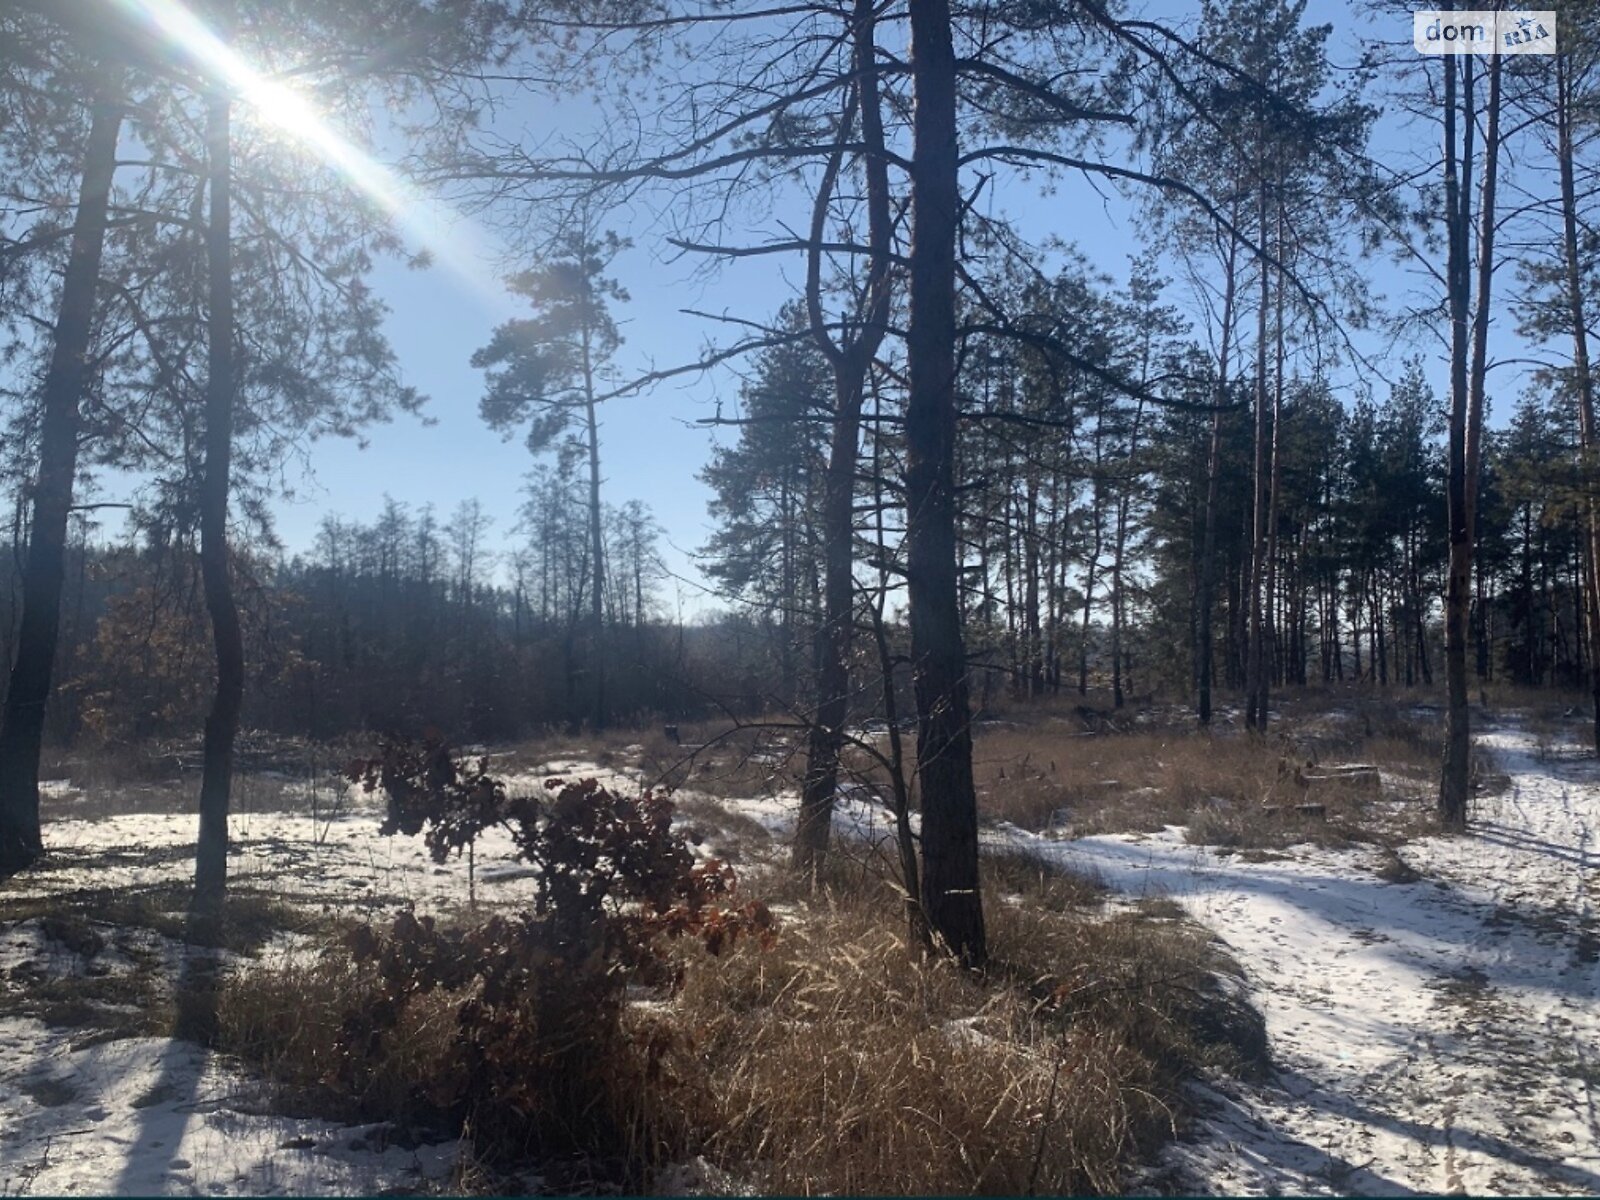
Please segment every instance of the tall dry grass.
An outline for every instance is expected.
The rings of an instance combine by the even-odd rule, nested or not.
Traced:
[[[984,864],[995,965],[985,976],[911,954],[898,924],[899,900],[891,886],[869,873],[839,868],[816,893],[780,877],[767,897],[783,916],[779,940],[768,950],[747,942],[716,958],[684,949],[682,987],[631,1004],[591,1102],[606,1112],[609,1139],[592,1147],[578,1174],[632,1190],[651,1186],[660,1167],[702,1156],[744,1191],[789,1194],[1054,1194],[1117,1191],[1140,1158],[1184,1124],[1180,1082],[1199,1071],[1258,1069],[1266,1053],[1259,1019],[1221,979],[1228,967],[1202,932],[1180,921],[1096,911],[1102,895],[1095,885],[1004,858]],[[370,1059],[357,1074],[340,1042],[345,1013],[377,998],[370,974],[336,953],[238,977],[221,1000],[222,1043],[293,1088],[301,1103],[329,1115],[441,1121],[427,1088],[458,1052],[447,1002],[416,1006],[388,1056]],[[505,1164],[528,1146],[475,1145],[476,1161]]]
[[[1265,1052],[1259,1019],[1215,981],[1222,964],[1207,939],[1191,926],[1122,914],[1105,920],[1083,907],[1099,899],[1092,884],[1033,875],[1020,862],[987,865],[989,893],[1013,900],[989,905],[993,968],[981,978],[940,959],[916,961],[882,917],[894,894],[865,883],[808,905],[773,951],[746,950],[688,979],[675,1016],[699,1032],[696,1057],[715,1108],[704,1151],[754,1190],[792,1194],[1075,1194],[1117,1191],[1140,1156],[1183,1125],[1179,1081],[1200,1070],[1258,1068]]]

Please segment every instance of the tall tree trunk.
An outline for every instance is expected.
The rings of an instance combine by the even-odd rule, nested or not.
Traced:
[[[980,966],[988,957],[979,885],[976,797],[973,779],[969,692],[959,608],[953,467],[956,424],[955,365],[956,322],[955,303],[956,238],[960,204],[956,115],[956,69],[949,0],[918,0],[910,6],[911,68],[914,91],[912,189],[913,237],[910,253],[907,349],[909,390],[905,420],[908,596],[919,735],[917,758],[922,810],[923,902],[931,931],[961,962]]]
[[[849,699],[849,665],[854,619],[854,488],[860,453],[860,425],[865,392],[872,362],[882,342],[889,314],[891,209],[876,72],[874,7],[871,0],[856,0],[852,17],[853,58],[858,75],[857,93],[841,124],[841,141],[847,140],[851,107],[859,111],[867,154],[863,163],[868,195],[869,244],[873,257],[868,267],[861,327],[854,337],[836,344],[828,333],[821,303],[821,242],[826,230],[826,218],[843,153],[833,155],[818,191],[812,214],[812,250],[809,255],[806,294],[811,333],[833,368],[835,407],[823,507],[824,608],[817,634],[818,708],[809,730],[807,763],[794,848],[794,867],[814,875],[827,851]]]
[[[588,492],[591,591],[589,619],[590,667],[593,673],[591,721],[593,729],[603,729],[607,721],[607,709],[603,595],[605,576],[600,454],[592,335],[594,316],[591,275],[584,271],[581,349],[585,427],[589,473]]]
[[[195,911],[214,914],[222,905],[226,886],[229,806],[234,749],[242,705],[244,666],[242,635],[231,583],[227,526],[236,381],[231,249],[231,100],[225,85],[218,83],[208,96],[206,133],[209,199],[209,218],[206,233],[209,305],[208,330],[208,367],[203,475],[199,491],[201,545],[200,560],[205,601],[212,625],[217,674],[213,703],[205,723],[194,900]]]
[[[1353,653],[1353,680],[1358,684],[1362,682],[1364,674],[1361,646],[1361,609],[1360,602],[1362,585],[1360,579],[1355,573],[1351,572],[1348,585],[1350,601],[1350,614],[1349,623]]]
[[[1135,479],[1126,480],[1117,501],[1111,576],[1112,622],[1111,649],[1113,672],[1113,707],[1120,710],[1125,704],[1124,686],[1123,638],[1126,601],[1123,591],[1123,585],[1132,488],[1137,484]],[[1144,402],[1141,398],[1135,409],[1126,461],[1131,464],[1137,462]],[[1141,372],[1141,384],[1145,383],[1148,372],[1148,347]]]
[[[853,484],[858,455],[860,418],[865,370],[853,380],[846,379],[842,372],[835,377],[835,415],[823,511],[824,533],[824,577],[823,618],[816,632],[818,707],[809,729],[807,765],[794,847],[794,866],[801,871],[815,873],[828,849],[844,728],[849,708],[848,668],[853,622]]]
[[[0,731],[0,877],[28,867],[42,852],[38,781],[46,705],[49,699],[59,630],[68,524],[77,467],[81,399],[89,373],[88,361],[117,146],[123,115],[120,72],[101,70],[91,106],[91,125],[85,148],[79,198],[63,282],[52,353],[41,396],[43,413],[38,472],[34,482],[28,551],[22,574],[22,615]]]
[[[1475,599],[1473,606],[1474,619],[1470,623],[1474,632],[1476,677],[1480,683],[1491,677],[1491,647],[1490,612],[1485,602],[1485,574],[1481,560],[1474,563]]]
[[[1265,586],[1269,497],[1267,336],[1270,301],[1270,276],[1267,262],[1263,256],[1258,259],[1258,298],[1252,488],[1251,551],[1249,574],[1246,655],[1246,726],[1253,730],[1265,732]],[[1257,185],[1258,233],[1263,251],[1267,243],[1267,180],[1262,168]]]
[[[591,597],[589,617],[589,633],[591,648],[590,664],[594,679],[592,693],[591,723],[595,730],[603,729],[607,721],[607,707],[603,603],[604,565],[604,546],[601,497],[601,482],[597,416],[592,385],[586,388],[585,415],[589,465],[589,535],[591,563]]]
[[[1600,442],[1595,425],[1594,383],[1590,373],[1586,312],[1579,248],[1573,138],[1572,85],[1568,60],[1559,54],[1555,59],[1557,90],[1556,116],[1563,231],[1563,261],[1570,324],[1573,335],[1573,360],[1579,420],[1586,569],[1583,576],[1589,614],[1587,625],[1589,661],[1594,712],[1592,735],[1596,755],[1600,755],[1600,496],[1595,472],[1600,459]]]
[[[1470,252],[1472,135],[1471,58],[1463,58],[1461,171],[1457,170],[1455,65],[1452,56],[1445,56],[1445,180],[1449,245],[1447,273],[1452,330],[1449,501],[1450,544],[1446,606],[1446,665],[1447,699],[1446,735],[1439,796],[1439,814],[1447,828],[1462,829],[1466,822],[1470,775],[1470,744],[1466,652],[1469,630],[1473,544],[1486,364],[1486,345],[1493,266],[1496,179],[1498,162],[1502,55],[1491,56],[1482,188],[1478,216],[1478,273],[1476,297],[1473,293]],[[1468,311],[1473,309],[1469,368]]]
[[[1092,542],[1085,566],[1082,615],[1080,633],[1078,691],[1080,696],[1087,695],[1090,638],[1092,615],[1099,563],[1103,548],[1104,470],[1102,446],[1104,415],[1103,410],[1097,419],[1094,441],[1094,475],[1091,504]]]
[[[1043,695],[1043,656],[1041,622],[1039,609],[1040,553],[1038,532],[1039,484],[1036,470],[1030,465],[1025,480],[1025,511],[1022,529],[1024,552],[1024,625],[1026,638],[1025,679],[1025,694],[1032,699]]]
[[[1281,421],[1283,401],[1285,349],[1283,312],[1284,292],[1281,282],[1275,293],[1275,366],[1272,399],[1268,478],[1266,554],[1264,649],[1258,686],[1258,730],[1264,733],[1268,729],[1270,683],[1278,676],[1281,660],[1279,644],[1278,594],[1279,522],[1281,480],[1280,461]],[[1283,215],[1281,204],[1278,209],[1275,247],[1280,255],[1284,252]]]
[[[1198,603],[1199,617],[1196,639],[1196,673],[1198,724],[1208,728],[1212,719],[1212,693],[1214,642],[1213,624],[1216,534],[1220,496],[1221,462],[1225,413],[1222,408],[1227,398],[1228,374],[1236,288],[1237,241],[1229,241],[1219,347],[1217,381],[1213,399],[1216,409],[1212,417],[1207,463],[1206,489]]]
[[[1374,636],[1373,659],[1376,666],[1377,679],[1380,686],[1387,687],[1389,680],[1389,640],[1384,617],[1385,603],[1380,575],[1376,570],[1369,577],[1371,610],[1373,615],[1373,626]]]

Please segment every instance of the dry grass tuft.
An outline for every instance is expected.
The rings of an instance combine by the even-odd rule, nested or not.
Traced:
[[[804,770],[805,733],[790,723],[752,722],[738,725],[723,720],[679,723],[677,742],[666,736],[664,724],[642,729],[614,729],[578,737],[554,733],[520,742],[515,748],[496,757],[497,772],[542,771],[552,762],[577,759],[627,773],[646,786],[694,790],[722,796],[767,794],[797,786]]]
[[[1392,848],[1384,848],[1380,853],[1380,859],[1375,871],[1376,876],[1385,882],[1393,884],[1409,884],[1421,881],[1422,875],[1401,857],[1399,853]]]
[[[144,929],[173,941],[252,955],[283,932],[312,933],[322,920],[268,893],[235,887],[228,896],[221,922],[197,923],[186,912],[191,890],[187,884],[165,884],[142,888],[86,888],[44,896],[12,895],[0,897],[0,923],[40,918],[64,929],[87,927]]]
[[[340,1120],[389,1119],[402,1123],[428,1123],[438,1115],[428,1098],[428,1082],[451,1053],[455,1028],[453,1009],[458,999],[439,993],[436,1003],[414,1000],[385,1055],[355,1063],[342,1044],[344,1022],[349,1014],[367,1011],[382,999],[383,991],[374,969],[356,964],[341,943],[320,953],[292,956],[269,967],[236,972],[224,979],[218,1003],[218,1046],[251,1062],[267,1079],[282,1086],[294,1112]]]
[[[32,1016],[48,1024],[78,1029],[76,1047],[124,1037],[175,1035],[209,1041],[218,950],[243,955],[254,954],[283,931],[309,932],[321,922],[273,898],[241,891],[230,897],[221,920],[201,921],[185,912],[188,888],[164,887],[133,891],[93,889],[46,897],[6,897],[0,908],[0,923],[10,928],[36,921],[47,953],[12,966],[0,984],[0,1014]]]
[[[776,844],[770,831],[758,821],[739,813],[730,811],[717,801],[691,794],[675,798],[677,820],[692,844],[707,843],[722,861],[740,864],[750,858],[769,855],[786,849]]]
[[[1099,905],[1105,898],[1109,888],[1098,878],[1065,870],[1044,862],[1035,856],[1013,851],[986,849],[980,861],[980,875],[984,896],[993,900],[1014,901],[1028,907],[1054,913],[1078,912]]]
[[[990,875],[1024,887],[1023,903],[990,905],[994,968],[982,979],[941,960],[912,962],[901,938],[884,927],[882,898],[830,890],[806,909],[769,953],[746,949],[689,977],[676,1016],[696,1031],[696,1063],[715,1106],[705,1151],[752,1190],[784,1193],[1043,1194],[1115,1191],[1130,1164],[1180,1124],[1177,1081],[1199,1069],[1243,1063],[1264,1045],[1259,1018],[1239,1017],[1229,1029],[1218,1013],[1249,1012],[1215,985],[1216,953],[1194,927],[1127,916],[1093,920],[1072,905],[1082,883],[1039,880],[1017,859],[988,864]]]
[[[628,1005],[618,1042],[607,1051],[594,1104],[605,1109],[617,1134],[611,1147],[573,1166],[572,1185],[651,1186],[659,1169],[700,1157],[742,1191],[790,1194],[1049,1194],[1117,1191],[1132,1164],[1183,1125],[1180,1081],[1202,1070],[1257,1070],[1265,1056],[1261,1022],[1226,979],[1228,965],[1202,931],[1167,912],[1100,914],[1098,884],[1053,873],[1015,855],[985,859],[994,967],[982,977],[940,959],[921,961],[907,951],[895,888],[870,869],[836,854],[815,891],[780,871],[763,897],[783,916],[778,943],[767,951],[746,940],[715,959],[684,947],[682,986]],[[368,970],[335,951],[241,974],[225,984],[219,1004],[221,1044],[257,1064],[311,1112],[348,1119],[380,1117],[436,1126],[446,1117],[430,1100],[429,1084],[457,1055],[453,1014],[444,1002],[413,1005],[388,1054],[353,1063],[340,1047],[345,1015],[375,1001],[376,984]],[[520,1147],[476,1145],[479,1160],[505,1163]]]

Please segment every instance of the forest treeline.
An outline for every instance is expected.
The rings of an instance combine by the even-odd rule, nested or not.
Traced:
[[[81,3],[23,0],[0,11],[0,319],[11,530],[1,621],[9,667],[0,737],[0,871],[23,869],[43,851],[37,782],[44,738],[202,736],[197,906],[221,903],[234,744],[244,725],[317,736],[429,723],[462,740],[716,712],[733,719],[777,711],[805,733],[795,867],[819,869],[852,728],[885,717],[902,889],[914,937],[977,964],[985,959],[971,719],[996,696],[1108,688],[1114,705],[1157,690],[1190,699],[1204,728],[1226,692],[1254,734],[1269,730],[1275,686],[1334,680],[1446,685],[1439,812],[1456,829],[1468,814],[1470,687],[1486,679],[1600,686],[1600,512],[1589,345],[1595,286],[1596,13],[1588,2],[1562,8],[1559,55],[1421,56],[1398,33],[1352,61],[1299,0],[1211,0],[1156,18],[1101,0],[1030,5],[818,0],[772,6],[602,0],[383,0],[379,3],[131,0],[89,20]],[[373,269],[385,257],[424,267],[450,248],[419,243],[412,201],[423,191],[485,216],[516,250],[503,282],[525,313],[482,333],[479,419],[530,450],[526,503],[516,529],[492,531],[472,501],[447,518],[397,499],[370,525],[327,519],[314,547],[278,547],[271,514],[287,470],[314,442],[422,408],[387,340]],[[683,622],[664,582],[654,521],[607,473],[601,414],[730,367],[742,373],[738,405],[709,418],[713,533],[701,551],[723,615]],[[766,261],[783,287],[769,312],[700,312],[708,341],[678,362],[640,366],[625,347],[627,227],[703,267]],[[1109,279],[1079,254],[1066,187],[1086,182],[1125,213],[1127,274]],[[578,97],[600,120],[541,141],[495,120],[553,97]],[[123,542],[89,536],[110,479],[132,496]],[[1379,263],[1405,294],[1373,286]]]
[[[715,454],[705,474],[718,493],[718,528],[704,549],[730,604],[719,614],[678,618],[656,551],[656,526],[637,501],[606,514],[605,638],[586,639],[587,544],[581,500],[553,473],[530,483],[522,534],[499,538],[475,502],[444,519],[391,500],[370,525],[328,517],[309,552],[246,551],[237,566],[248,651],[245,727],[311,739],[438,727],[475,742],[581,727],[592,718],[592,656],[607,655],[610,722],[632,726],[721,717],[789,719],[814,702],[812,642],[818,625],[817,501],[824,451],[796,413],[818,401],[816,355],[804,348],[765,355],[744,398],[751,412],[775,417]],[[981,357],[967,384],[963,461],[974,474],[961,509],[970,566],[962,597],[981,706],[992,698],[1094,692],[1095,703],[1192,695],[1192,629],[1206,491],[1200,415],[1150,414],[1137,432],[1119,406],[1084,407],[1047,468],[981,414],[1007,411],[1014,398],[996,394],[1001,364]],[[1273,684],[1432,684],[1441,670],[1437,602],[1444,568],[1442,431],[1436,398],[1413,365],[1382,402],[1343,407],[1325,387],[1302,386],[1284,407],[1279,445],[1284,474],[1271,657]],[[213,670],[194,551],[140,538],[109,545],[80,522],[68,552],[58,683],[47,731],[54,745],[112,746],[189,738],[203,719]],[[1580,687],[1589,667],[1575,431],[1550,401],[1527,400],[1487,439],[1472,629],[1474,678],[1533,686]],[[1219,688],[1243,687],[1249,526],[1249,409],[1242,408],[1228,442],[1215,666]],[[21,600],[16,546],[1,562],[0,621],[10,654]],[[877,664],[857,661],[852,720],[882,717],[882,701],[868,686]],[[885,550],[865,491],[864,554],[891,554],[896,530],[885,520]],[[903,620],[891,609],[888,635],[903,650]]]

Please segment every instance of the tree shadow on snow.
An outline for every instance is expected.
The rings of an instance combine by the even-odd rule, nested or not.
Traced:
[[[188,1167],[178,1157],[179,1147],[200,1099],[200,1084],[206,1074],[218,1029],[218,995],[223,967],[222,953],[205,943],[215,941],[215,918],[192,914],[188,918],[181,971],[175,985],[175,1014],[170,1042],[161,1050],[158,1077],[139,1103],[137,1134],[128,1146],[122,1171],[112,1191],[119,1195],[151,1194],[171,1187],[170,1172]]]
[[[1247,1170],[1265,1195],[1304,1195],[1307,1180],[1320,1180],[1338,1194],[1394,1196],[1413,1196],[1421,1193],[1374,1169],[1371,1161],[1360,1163],[1292,1135],[1222,1092],[1207,1087],[1201,1090],[1205,1106],[1203,1117],[1218,1138],[1227,1143],[1231,1171]]]
[[[1399,1116],[1373,1107],[1343,1093],[1335,1093],[1304,1075],[1291,1070],[1280,1070],[1279,1082],[1299,1102],[1341,1119],[1382,1129],[1437,1150],[1453,1148],[1456,1153],[1478,1154],[1496,1161],[1540,1173],[1548,1180],[1581,1188],[1592,1194],[1600,1194],[1600,1173],[1566,1163],[1562,1159],[1521,1146],[1489,1132],[1456,1125],[1448,1129]]]
[[[1584,852],[1581,847],[1564,845],[1543,839],[1521,830],[1489,820],[1473,820],[1469,826],[1469,836],[1476,836],[1487,842],[1506,848],[1544,855],[1573,866],[1588,867],[1594,866],[1595,856]]]

